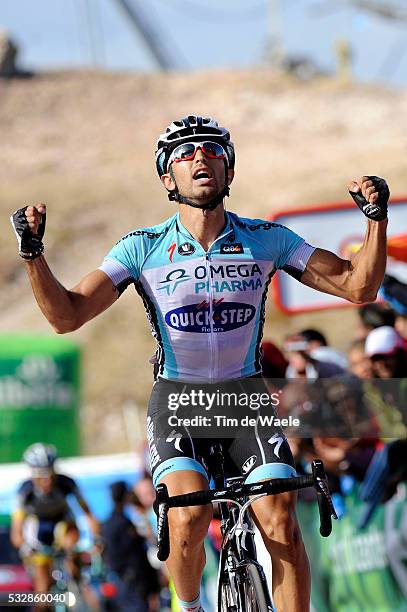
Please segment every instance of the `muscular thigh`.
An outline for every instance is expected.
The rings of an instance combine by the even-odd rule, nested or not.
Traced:
[[[170,528],[170,533],[176,540],[179,530],[184,538],[195,537],[199,542],[204,538],[207,532],[213,513],[212,505],[208,504],[203,506],[196,506],[180,508],[170,508],[168,516]],[[208,481],[200,474],[192,470],[184,470],[169,474],[161,479],[161,483],[163,483],[167,486],[170,496],[188,493],[208,488]]]
[[[297,497],[297,492],[290,492],[277,495],[267,496],[257,500],[251,505],[251,513],[258,527],[259,526],[264,526],[271,522],[278,525],[279,521],[284,522],[288,519],[294,519]]]

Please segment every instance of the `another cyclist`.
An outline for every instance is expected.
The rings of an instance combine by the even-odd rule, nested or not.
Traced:
[[[11,538],[12,544],[18,549],[25,560],[31,566],[35,591],[39,593],[49,591],[52,583],[52,551],[54,546],[69,550],[73,548],[79,539],[79,532],[67,499],[69,495],[73,495],[87,516],[92,532],[97,533],[99,529],[98,523],[90,511],[73,478],[55,472],[54,465],[57,455],[57,449],[52,445],[36,443],[26,449],[23,457],[30,470],[30,478],[22,483],[18,489],[16,507],[12,515]]]
[[[129,284],[134,284],[144,302],[158,345],[156,360],[156,381],[149,407],[148,428],[153,479],[166,484],[171,495],[191,492],[208,487],[208,477],[198,440],[189,439],[188,433],[159,429],[160,412],[169,393],[183,388],[184,383],[209,384],[215,389],[221,381],[232,381],[244,391],[262,371],[260,350],[268,285],[277,269],[282,269],[310,287],[359,303],[375,300],[385,270],[388,187],[382,178],[365,176],[348,184],[351,195],[369,221],[363,246],[351,261],[341,259],[332,253],[312,246],[283,226],[259,219],[247,219],[225,211],[224,200],[234,177],[234,147],[228,131],[211,118],[191,115],[169,125],[158,141],[156,155],[157,171],[170,199],[179,204],[179,212],[159,225],[130,232],[113,247],[100,268],[86,276],[71,290],[67,290],[55,279],[44,258],[42,241],[45,227],[45,204],[21,208],[11,218],[37,303],[58,334],[73,331],[111,306]],[[308,562],[295,514],[296,495],[285,494],[258,500],[253,507],[254,517],[273,560],[273,594],[277,609],[304,612],[309,608],[310,579]],[[168,564],[183,611],[200,610],[200,579],[205,562],[203,542],[213,510],[208,506],[170,510],[171,553]],[[225,450],[229,463],[237,474],[245,473],[250,482],[272,477],[291,477],[295,472],[291,451],[281,431],[267,429],[261,438],[254,430],[247,437],[225,440]]]

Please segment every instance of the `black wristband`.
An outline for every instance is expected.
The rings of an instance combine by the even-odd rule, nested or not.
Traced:
[[[41,242],[36,249],[29,253],[27,252],[19,251],[19,253],[20,257],[27,261],[31,261],[39,257],[44,251],[44,246]]]

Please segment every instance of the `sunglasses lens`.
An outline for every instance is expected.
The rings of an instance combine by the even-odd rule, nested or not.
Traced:
[[[186,159],[193,157],[195,152],[195,145],[192,143],[185,143],[176,148],[173,153],[171,157],[175,160],[179,160]]]
[[[198,143],[191,142],[182,144],[175,148],[168,161],[168,167],[174,161],[178,162],[184,160],[190,160],[194,158],[197,150],[199,147],[203,151],[204,155],[210,158],[224,159],[226,155],[225,151],[221,145],[215,142],[207,141],[206,142]]]
[[[213,142],[205,142],[202,146],[205,155],[210,156],[208,157],[219,158],[224,157],[225,153],[221,145],[217,143]]]

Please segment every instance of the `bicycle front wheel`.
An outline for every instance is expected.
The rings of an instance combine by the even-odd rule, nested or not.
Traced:
[[[238,612],[237,602],[236,598],[233,594],[231,586],[229,582],[223,582],[219,585],[218,598],[218,612]]]
[[[272,605],[265,578],[263,573],[255,563],[249,563],[241,568],[242,573],[241,576],[242,579],[239,591],[240,596],[239,609],[243,612],[273,612],[274,609]]]

